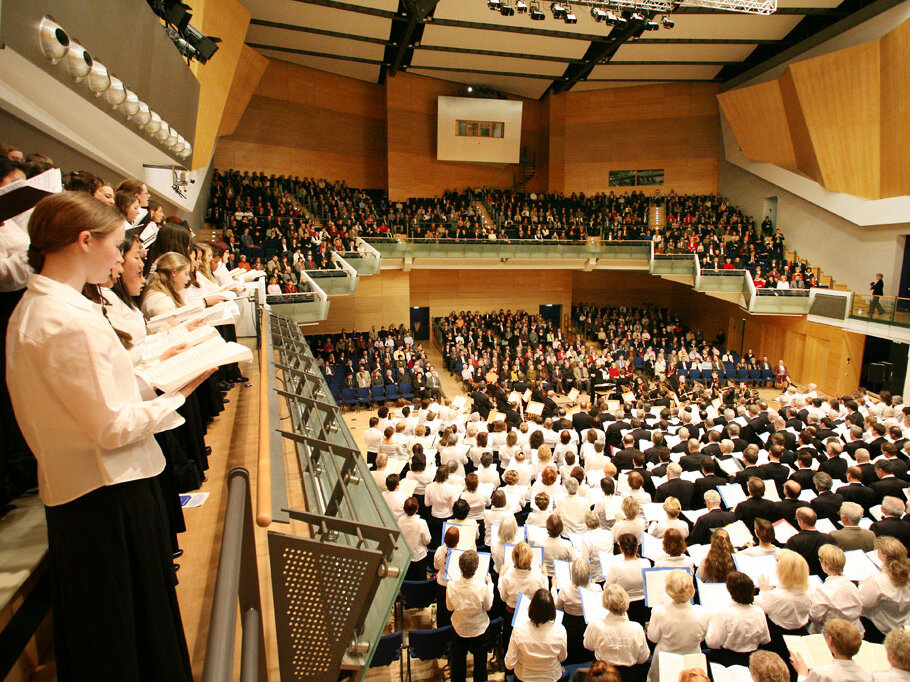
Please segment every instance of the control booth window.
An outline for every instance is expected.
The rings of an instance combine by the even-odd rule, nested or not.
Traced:
[[[610,186],[645,186],[662,185],[664,182],[664,169],[650,169],[648,170],[610,171],[609,176],[609,182]]]
[[[485,121],[456,120],[456,135],[462,137],[475,137],[498,138],[503,138],[504,134],[505,122]]]

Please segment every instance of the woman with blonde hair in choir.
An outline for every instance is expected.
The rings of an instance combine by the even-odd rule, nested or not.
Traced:
[[[863,607],[862,622],[865,628],[865,637],[868,641],[880,643],[888,633],[910,624],[910,563],[906,547],[898,540],[890,536],[883,536],[876,539],[875,547],[882,564],[881,572],[865,580],[860,587],[860,595]]]
[[[652,665],[648,676],[649,682],[655,682],[658,678],[658,661],[660,651],[681,654],[699,653],[708,628],[708,617],[701,607],[693,607],[690,602],[695,592],[695,588],[692,575],[688,572],[680,569],[670,571],[665,583],[665,591],[669,599],[665,604],[653,607],[647,631],[648,640],[656,644]]]
[[[141,300],[141,309],[148,319],[177,309],[185,305],[183,294],[190,280],[190,260],[185,256],[175,252],[168,252],[161,255],[156,262],[155,272],[151,274]]]
[[[809,571],[808,564],[802,556],[791,550],[783,549],[779,556],[776,571],[779,586],[771,586],[767,577],[761,576],[758,581],[760,591],[755,603],[764,610],[768,619],[771,642],[768,648],[778,654],[785,660],[789,660],[789,653],[783,639],[784,635],[808,635],[807,627],[812,600],[809,590]]]

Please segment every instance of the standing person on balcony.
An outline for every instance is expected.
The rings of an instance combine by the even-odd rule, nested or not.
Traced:
[[[870,306],[870,315],[873,316],[877,313],[884,314],[884,309],[880,302],[880,298],[884,293],[883,273],[876,273],[874,281],[870,283],[870,289],[872,292],[872,302]]]

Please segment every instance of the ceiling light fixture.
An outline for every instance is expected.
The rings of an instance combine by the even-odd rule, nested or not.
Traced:
[[[564,22],[567,24],[577,24],[577,17],[572,10],[571,6],[568,4],[565,5],[566,11],[564,18]]]
[[[517,0],[515,6],[516,11],[519,13],[526,13],[528,10],[528,3],[523,0]]]
[[[96,97],[99,97],[109,89],[112,83],[112,79],[108,70],[102,63],[95,61],[92,66],[88,75],[86,82],[90,90],[94,93]]]
[[[550,9],[554,19],[564,19],[567,13],[565,6],[557,2],[551,2]]]
[[[500,9],[501,16],[513,16],[515,13],[515,8],[512,6],[507,4],[503,4]]]
[[[67,53],[70,43],[67,33],[49,16],[44,16],[39,25],[39,41],[42,52],[52,63],[56,63]]]
[[[539,3],[532,3],[530,6],[529,13],[530,19],[534,21],[543,21],[546,17],[545,13],[541,9]]]
[[[76,82],[80,82],[88,74],[91,69],[93,64],[93,60],[91,56],[82,46],[77,43],[71,42],[64,59],[65,65],[70,74]]]
[[[117,108],[127,99],[128,92],[125,86],[121,80],[112,76],[110,86],[105,93],[105,98],[112,107]]]

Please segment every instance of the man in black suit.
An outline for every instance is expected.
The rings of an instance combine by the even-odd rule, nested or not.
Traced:
[[[872,524],[870,528],[877,537],[886,536],[891,536],[901,541],[905,547],[910,546],[910,524],[901,520],[905,510],[905,505],[901,498],[887,495],[882,502],[883,519]]]
[[[842,496],[845,502],[852,502],[861,506],[867,515],[871,507],[875,506],[877,502],[875,493],[872,489],[862,484],[862,469],[858,466],[848,467],[847,474],[847,485],[843,486],[838,489],[838,493]]]
[[[659,451],[665,447],[665,443],[663,433],[659,430],[652,431],[651,441],[653,445],[645,450],[646,461],[650,464],[657,464],[659,461]]]
[[[779,495],[782,495],[784,482],[788,479],[792,470],[787,466],[780,462],[780,458],[783,452],[783,447],[779,445],[773,445],[768,449],[769,462],[758,467],[758,477],[764,480],[770,479],[774,481]]]
[[[831,491],[833,482],[829,474],[819,470],[813,477],[813,482],[818,495],[810,503],[818,518],[828,518],[833,524],[839,520],[839,511],[844,499],[839,493],[835,493]]]
[[[797,529],[796,512],[800,507],[810,507],[809,503],[798,498],[802,489],[797,481],[789,480],[784,485],[784,493],[781,501],[775,503],[775,508],[780,518],[785,520]]]
[[[633,459],[635,454],[640,452],[634,445],[634,440],[630,432],[622,437],[622,450],[616,451],[611,460],[616,467],[618,471],[628,470],[633,468]]]
[[[734,511],[736,520],[742,520],[754,536],[754,522],[756,518],[762,518],[772,523],[778,520],[777,510],[773,501],[764,498],[765,488],[764,482],[759,477],[753,477],[748,480],[747,489],[750,497],[737,505]]]
[[[633,454],[632,459],[633,462],[632,471],[637,472],[643,477],[643,488],[649,495],[654,496],[656,491],[651,472],[646,467],[646,460],[644,454],[640,451],[636,450]]]
[[[818,548],[825,544],[837,544],[829,534],[818,531],[815,527],[817,520],[815,511],[807,507],[797,509],[796,516],[799,532],[787,541],[785,548],[796,552],[804,557],[809,565],[809,574],[814,575],[824,575],[818,555]]]
[[[667,447],[658,448],[658,458],[659,462],[658,465],[651,469],[651,473],[653,477],[664,478],[667,474],[667,468],[671,462],[670,457],[670,451]]]
[[[834,479],[843,481],[846,477],[846,470],[848,466],[848,462],[841,455],[843,449],[840,443],[836,441],[830,441],[827,445],[826,453],[828,458],[820,465],[819,470],[829,474]]]
[[[893,471],[891,462],[883,458],[878,460],[874,464],[875,470],[879,480],[875,481],[869,486],[875,494],[877,502],[881,503],[886,496],[892,496],[900,498],[904,497],[903,490],[910,486],[906,480],[900,479],[895,476]]]
[[[690,438],[688,442],[688,453],[679,460],[680,465],[684,471],[700,471],[702,461],[707,457],[700,452],[700,444],[696,439]]]
[[[759,449],[754,444],[750,444],[743,453],[744,469],[737,473],[732,482],[738,483],[745,489],[750,478],[759,476],[759,468],[757,465],[757,461]]]
[[[872,295],[872,301],[869,309],[870,315],[874,316],[876,314],[884,315],[885,311],[879,298],[884,295],[883,273],[876,273],[874,281],[870,283],[870,288]]]
[[[811,468],[813,457],[808,451],[802,451],[798,454],[797,461],[797,470],[790,476],[789,480],[796,481],[802,489],[812,489],[813,485],[812,479],[816,472]]]
[[[845,452],[855,459],[856,457],[855,452],[861,448],[868,450],[867,445],[862,439],[863,431],[861,427],[856,425],[848,427],[846,434],[844,449]]]
[[[728,438],[734,443],[733,452],[743,452],[748,444],[748,441],[741,437],[741,428],[739,424],[734,422],[729,422],[726,427],[727,438]]]
[[[887,433],[887,428],[883,423],[875,422],[871,427],[873,439],[867,443],[866,447],[869,451],[873,461],[882,455],[882,446],[888,442],[885,437]]]
[[[664,502],[669,497],[676,497],[679,501],[683,509],[690,509],[693,497],[695,487],[692,482],[681,479],[682,469],[678,463],[671,463],[667,469],[667,481],[659,486],[656,491],[654,497],[654,501],[660,503]]]
[[[708,512],[698,518],[688,539],[691,544],[706,544],[710,543],[712,531],[716,528],[726,526],[736,520],[733,512],[720,510],[720,494],[715,490],[709,490],[704,495],[704,499]]]
[[[623,438],[621,432],[627,430],[631,429],[631,424],[626,421],[622,412],[617,412],[615,416],[616,420],[608,426],[605,432],[607,445],[616,450],[618,450],[623,447],[622,442]]]
[[[714,460],[710,458],[705,458],[702,463],[702,469],[703,477],[698,479],[694,482],[693,499],[696,503],[704,498],[704,495],[707,491],[716,489],[717,485],[723,485],[727,483],[727,479],[721,477],[716,474],[716,464]]]
[[[791,432],[786,430],[787,428],[786,423],[780,416],[772,423],[772,436],[775,434],[781,434],[784,439],[784,446],[786,450],[795,451],[796,449],[796,436]]]
[[[493,404],[490,398],[484,390],[484,384],[480,383],[471,394],[473,405],[473,410],[479,414],[482,420],[486,421],[490,412],[493,408]]]
[[[635,445],[637,446],[641,440],[651,440],[651,431],[645,429],[641,419],[633,418],[630,423],[632,428],[631,434],[633,437]]]
[[[721,433],[715,430],[711,430],[706,433],[707,439],[707,444],[703,446],[701,451],[705,456],[715,457],[720,454],[720,449]]]
[[[869,486],[878,479],[876,474],[874,465],[871,460],[868,450],[864,448],[858,448],[853,455],[858,467],[862,470],[862,482],[864,486]],[[898,478],[907,480],[908,478],[905,471],[901,476],[897,470],[894,475]]]
[[[883,458],[888,461],[892,472],[896,478],[901,479],[908,480],[907,471],[908,473],[908,467],[907,463],[901,460],[898,455],[899,450],[896,444],[886,442],[881,448]]]
[[[572,415],[572,426],[579,434],[584,430],[590,427],[593,420],[597,415],[599,408],[597,405],[593,405],[589,411],[581,410]]]
[[[689,431],[684,427],[679,429],[676,435],[680,438],[680,442],[671,448],[671,453],[686,454],[689,450]]]

